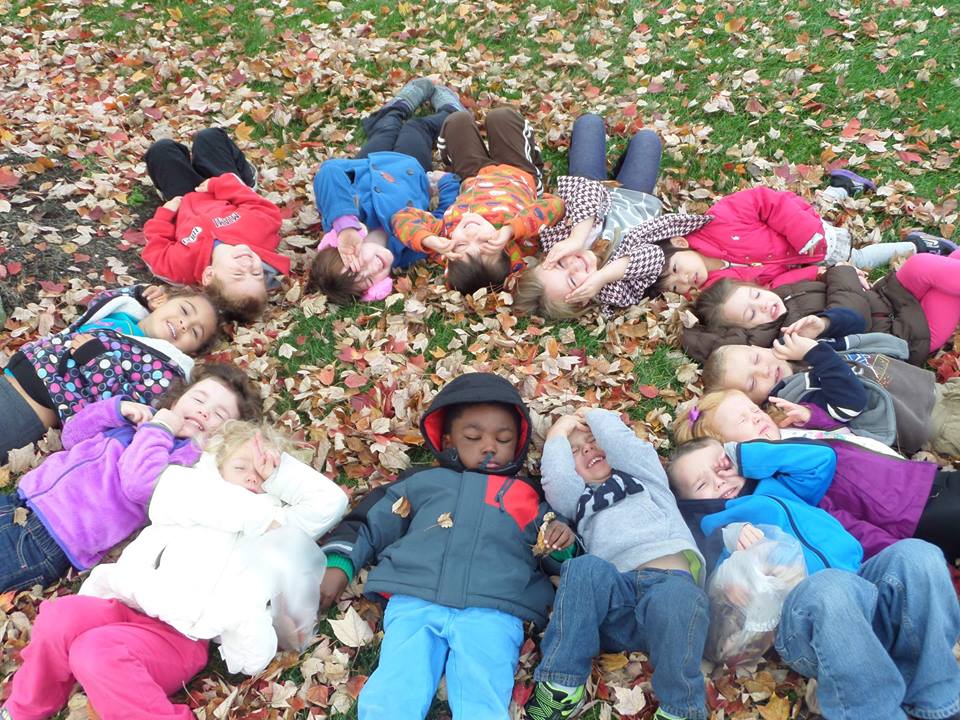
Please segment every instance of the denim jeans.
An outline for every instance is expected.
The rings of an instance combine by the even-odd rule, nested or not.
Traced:
[[[433,154],[441,128],[446,117],[455,110],[450,106],[426,117],[411,117],[411,113],[401,104],[391,104],[382,108],[362,121],[368,139],[355,158],[365,158],[370,154],[376,152],[395,152],[408,155],[416,159],[427,173],[433,169]]]
[[[905,720],[907,714],[923,720],[945,719],[960,711],[960,668],[951,651],[960,633],[960,608],[941,550],[917,539],[904,539],[888,547],[863,564],[857,574],[833,569],[819,571],[801,583],[787,596],[775,645],[783,660],[798,673],[818,679],[817,695],[825,717],[849,720]]]
[[[42,524],[34,512],[29,511],[25,526],[14,523],[14,513],[24,502],[15,494],[0,494],[0,592],[23,589],[38,584],[46,586],[58,580],[71,565],[63,551]]]
[[[452,608],[410,596],[394,595],[389,600],[384,618],[384,632],[378,667],[369,678],[359,696],[358,713],[359,720],[422,720],[426,715],[442,674],[446,673],[448,702],[455,720],[508,720],[515,673],[523,637],[523,624],[519,618],[498,610],[485,608]]]
[[[663,710],[672,715],[698,720],[707,719],[704,679],[700,666],[708,629],[708,602],[705,594],[687,572],[649,569],[621,573],[610,563],[595,556],[586,555],[564,562],[552,616],[542,643],[543,658],[535,673],[535,680],[570,686],[584,685],[589,676],[593,658],[602,651],[642,651],[648,654],[654,669],[652,684]]]
[[[616,180],[624,187],[649,194],[653,194],[660,167],[662,148],[659,138],[655,132],[643,128],[632,137],[625,152],[616,163],[613,173]],[[594,114],[584,114],[575,121],[572,132],[569,153],[569,174],[602,181],[607,179],[605,126],[602,118]]]

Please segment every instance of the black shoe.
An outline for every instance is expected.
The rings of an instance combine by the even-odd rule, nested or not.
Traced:
[[[943,256],[949,255],[956,250],[958,246],[954,243],[944,238],[919,231],[915,231],[906,235],[904,240],[913,243],[916,247],[918,253],[929,253]]]

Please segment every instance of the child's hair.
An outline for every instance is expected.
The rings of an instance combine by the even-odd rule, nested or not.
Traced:
[[[363,294],[365,289],[356,273],[350,270],[346,270],[338,249],[334,247],[325,247],[317,252],[310,266],[308,274],[307,292],[319,291],[324,293],[330,302],[337,305],[347,305],[357,301]]]
[[[735,281],[728,278],[724,278],[702,291],[691,309],[703,326],[714,330],[723,329],[730,326],[723,316],[723,305],[730,297],[734,291],[743,286],[754,286],[749,283]]]
[[[669,457],[666,471],[671,487],[676,488],[676,479],[674,471],[676,461],[713,443],[718,442],[714,437],[705,436],[682,443],[675,448]]]
[[[453,422],[462,415],[470,406],[481,404],[495,405],[501,407],[511,413],[515,420],[517,432],[520,432],[521,418],[514,406],[508,403],[478,401],[473,403],[468,402],[451,405],[444,409],[443,423],[441,432],[445,435],[451,432]]]
[[[205,447],[206,451],[213,454],[218,468],[242,446],[253,438],[259,433],[263,438],[264,442],[279,452],[288,452],[294,447],[291,440],[271,426],[265,424],[239,420],[228,420],[210,439]]]
[[[168,300],[180,297],[184,298],[201,297],[210,302],[214,310],[215,316],[215,327],[214,331],[211,335],[204,343],[191,353],[193,355],[203,355],[210,351],[220,338],[222,333],[221,325],[225,318],[224,311],[217,298],[210,293],[207,288],[200,290],[188,287],[184,287],[167,291]]]
[[[196,366],[189,383],[181,379],[175,380],[157,403],[157,409],[171,408],[190,386],[204,379],[214,379],[236,396],[240,419],[258,421],[262,414],[262,405],[257,388],[243,371],[234,365],[225,363],[209,363]]]
[[[712,438],[722,442],[724,435],[713,423],[714,416],[720,404],[730,397],[737,394],[748,397],[739,390],[721,390],[707,393],[698,399],[691,400],[679,410],[673,424],[673,433],[676,443],[682,444],[698,438]]]
[[[660,248],[663,253],[663,265],[659,277],[649,286],[644,290],[643,297],[651,299],[660,296],[667,290],[666,285],[666,279],[669,274],[670,260],[674,254],[687,248],[676,247],[672,244],[670,239],[665,239],[652,244]]]
[[[204,293],[226,320],[247,323],[256,321],[262,314],[266,307],[267,301],[267,288],[264,280],[264,292],[262,296],[229,297],[224,293],[222,281],[214,276],[204,288]]]
[[[527,315],[537,315],[546,319],[574,319],[584,314],[589,309],[587,305],[574,304],[561,300],[550,299],[545,293],[543,284],[540,280],[537,265],[532,265],[519,274],[512,292],[514,311]]]
[[[705,362],[701,376],[701,380],[705,391],[709,392],[723,389],[723,380],[727,369],[726,356],[728,351],[731,346],[721,346],[714,349]]]
[[[446,281],[449,286],[465,294],[471,294],[482,288],[487,287],[497,290],[501,289],[510,272],[511,262],[506,252],[501,252],[492,268],[477,257],[469,257],[463,260],[451,261],[447,264]]]

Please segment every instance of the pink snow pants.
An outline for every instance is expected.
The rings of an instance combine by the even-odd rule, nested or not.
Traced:
[[[895,275],[903,286],[917,298],[926,316],[931,336],[930,351],[935,351],[948,341],[960,322],[960,249],[947,256],[928,254],[920,254],[909,257]]]

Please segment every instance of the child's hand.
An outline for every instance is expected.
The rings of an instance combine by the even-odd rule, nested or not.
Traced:
[[[739,534],[737,545],[737,550],[745,550],[760,542],[765,537],[762,531],[758,528],[747,522],[742,528]]]
[[[481,246],[481,254],[489,256],[499,254],[513,237],[513,228],[509,225],[503,225],[493,237],[484,241]]]
[[[97,339],[94,335],[86,333],[78,333],[80,334],[73,335],[69,343],[71,351],[71,353],[75,353],[87,343]]]
[[[182,196],[177,196],[166,202],[163,206],[164,208],[176,213],[178,210],[182,201]]]
[[[544,545],[551,551],[562,550],[570,546],[574,541],[575,536],[571,528],[561,521],[555,520],[549,523],[544,534]]]
[[[349,578],[341,569],[328,566],[325,571],[323,578],[320,585],[320,604],[319,609],[323,611],[327,610],[336,602],[346,589],[349,584]]]
[[[573,432],[580,431],[589,432],[589,428],[581,417],[577,414],[569,414],[561,417],[550,428],[546,436],[547,440],[553,437],[569,437]]]
[[[446,238],[439,236],[433,235],[426,238],[422,243],[423,247],[439,255],[444,257],[449,261],[455,261],[462,260],[465,256],[461,253],[453,252],[454,242],[451,238]]]
[[[562,259],[571,255],[575,254],[583,249],[583,243],[579,238],[571,236],[564,240],[557,243],[551,248],[541,266],[547,270],[555,268]]]
[[[570,292],[564,298],[565,301],[572,304],[586,304],[595,297],[607,282],[606,279],[601,272],[596,272],[587,277],[580,285]]]
[[[362,268],[359,251],[363,238],[359,231],[353,228],[346,228],[338,233],[337,237],[339,254],[344,265],[347,269],[355,273],[360,273]]]
[[[258,475],[264,480],[268,479],[274,472],[279,465],[280,455],[276,448],[265,446],[262,436],[259,432],[253,437],[254,451],[254,468]]]
[[[165,303],[168,299],[166,288],[158,285],[150,285],[145,288],[142,293],[142,297],[147,303],[148,309],[153,312]]]
[[[846,261],[842,261],[835,264],[837,266],[844,266],[851,267],[857,274],[863,289],[868,290],[871,288],[869,278],[866,272],[855,266],[850,262]]]
[[[150,420],[154,413],[154,409],[149,406],[141,403],[129,401],[121,401],[120,406],[120,412],[122,416],[134,425],[138,426]]]
[[[814,315],[806,315],[783,329],[783,335],[798,335],[803,337],[815,339],[824,333],[828,328],[828,322],[825,318]]]
[[[796,334],[789,334],[780,339],[774,341],[773,346],[773,350],[776,357],[782,360],[793,361],[798,361],[803,359],[807,353],[817,345],[817,341],[811,338]]]
[[[182,416],[178,413],[170,409],[165,408],[157,411],[152,418],[152,422],[166,426],[174,436],[178,436],[182,429],[184,421]]]
[[[209,186],[210,178],[207,178],[194,188],[194,192],[209,192]]]
[[[784,413],[784,417],[777,423],[779,427],[784,428],[788,427],[805,425],[810,420],[811,412],[809,408],[794,403],[782,398],[771,396],[768,400]]]

